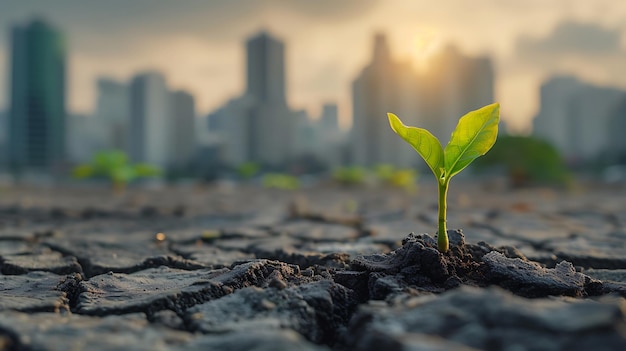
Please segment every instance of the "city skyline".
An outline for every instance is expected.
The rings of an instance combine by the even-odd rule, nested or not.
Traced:
[[[25,20],[37,14],[47,18],[67,34],[69,49],[69,110],[83,114],[93,111],[96,97],[94,82],[97,76],[107,76],[126,81],[137,71],[156,69],[167,75],[173,88],[189,90],[197,99],[199,114],[205,114],[222,105],[245,86],[243,69],[245,58],[239,44],[248,34],[264,28],[285,41],[290,106],[306,109],[317,117],[322,102],[330,100],[338,101],[341,124],[346,127],[352,114],[350,104],[350,83],[367,60],[369,40],[374,32],[386,32],[397,59],[417,65],[437,48],[453,42],[467,55],[490,55],[494,62],[496,81],[496,99],[502,103],[504,120],[515,130],[528,125],[538,110],[538,92],[541,81],[553,74],[573,73],[596,84],[626,86],[626,74],[616,69],[626,58],[621,38],[626,27],[621,24],[626,16],[626,5],[607,1],[525,1],[480,1],[478,6],[475,2],[449,1],[435,3],[416,1],[342,1],[340,5],[330,1],[218,1],[200,1],[188,0],[174,3],[165,1],[139,1],[78,6],[71,0],[58,0],[50,2],[12,1],[1,4],[0,35],[0,80],[7,81],[7,28],[13,23]],[[7,86],[0,86],[0,109],[6,109]]]

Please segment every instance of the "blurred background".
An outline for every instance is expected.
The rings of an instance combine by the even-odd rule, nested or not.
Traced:
[[[461,115],[495,101],[502,103],[500,137],[493,151],[475,163],[476,174],[505,175],[515,187],[538,182],[567,183],[575,175],[615,183],[626,179],[626,52],[626,3],[612,0],[479,0],[475,1],[359,0],[222,0],[112,0],[95,2],[10,0],[0,2],[0,172],[3,181],[43,182],[94,176],[113,176],[105,169],[135,164],[157,168],[163,180],[245,178],[266,172],[317,176],[330,174],[342,182],[361,182],[362,171],[375,169],[380,178],[393,169],[403,172],[412,169],[428,172],[420,157],[389,129],[386,112],[393,112],[407,124],[429,129],[445,144]],[[134,177],[127,169],[115,175],[127,181]],[[148,170],[135,176],[157,174]]]

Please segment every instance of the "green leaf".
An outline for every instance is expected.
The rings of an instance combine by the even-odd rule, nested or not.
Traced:
[[[444,166],[444,151],[438,139],[428,131],[424,129],[404,125],[400,119],[395,115],[391,113],[388,113],[388,117],[390,125],[394,132],[397,134],[415,149],[426,162],[438,180],[441,178]]]
[[[485,154],[494,144],[498,135],[499,110],[500,106],[497,102],[474,111],[469,112],[460,119],[458,124],[451,137],[450,141],[445,148],[444,153],[446,177],[447,180],[461,171],[477,158]]]

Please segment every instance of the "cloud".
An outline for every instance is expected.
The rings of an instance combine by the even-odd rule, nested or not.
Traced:
[[[0,11],[3,15],[0,21],[0,28],[7,28],[13,23],[21,22],[30,17],[40,15],[48,19],[70,34],[78,46],[96,49],[117,43],[119,47],[126,43],[138,44],[143,40],[149,40],[164,34],[174,34],[201,37],[206,40],[226,42],[241,38],[242,34],[246,32],[251,23],[265,22],[269,25],[279,20],[275,15],[287,13],[306,20],[323,21],[339,21],[360,16],[371,10],[378,0],[313,0],[219,0],[215,1],[197,0],[113,0],[99,1],[65,0],[45,1],[21,0],[0,3]]]
[[[200,108],[215,104],[207,101],[224,99],[223,92],[230,92],[241,84],[241,56],[244,39],[263,27],[287,42],[289,51],[294,40],[304,40],[318,31],[361,18],[370,12],[380,0],[210,0],[112,0],[100,1],[66,0],[45,1],[37,0],[0,1],[0,63],[5,57],[1,49],[9,50],[9,31],[12,26],[23,23],[34,17],[44,18],[65,33],[70,53],[69,76],[71,80],[70,105],[72,109],[87,111],[94,101],[93,81],[97,75],[105,74],[126,79],[136,70],[148,67],[164,71],[174,84],[192,88],[197,95]],[[6,104],[4,84],[0,88],[0,108]],[[0,80],[6,81],[6,63],[0,66]],[[215,87],[213,92],[205,86]],[[206,72],[194,75],[189,72]],[[199,77],[207,77],[202,82]]]
[[[562,55],[597,56],[603,56],[617,54],[622,54],[622,50],[620,41],[621,34],[619,30],[615,30],[602,27],[595,24],[566,21],[556,26],[552,32],[545,38],[534,38],[523,36],[518,39],[516,45],[516,50],[519,55],[525,58],[543,58],[550,57],[557,58]]]
[[[530,70],[545,77],[556,74],[569,74],[598,84],[626,86],[626,73],[623,69],[624,62],[626,62],[626,49],[622,47],[621,40],[622,33],[620,29],[606,27],[596,24],[585,23],[570,21],[565,21],[558,24],[549,35],[543,38],[532,38],[525,36],[518,38],[516,45],[516,61],[520,70]]]
[[[606,86],[626,88],[626,72],[623,68],[626,57],[626,50],[622,45],[622,29],[595,24],[565,20],[557,24],[549,34],[541,38],[525,36],[518,37],[515,44],[515,54],[507,64],[506,74],[500,78],[500,86],[502,90],[506,89],[510,93],[503,103],[508,102],[512,104],[514,99],[519,99],[519,95],[523,93],[519,88],[516,94],[513,88],[525,86],[525,91],[536,95],[536,86],[555,75],[570,75],[587,82],[601,86]],[[530,102],[524,106],[536,111],[539,107],[540,101],[533,101],[527,96],[523,98]]]

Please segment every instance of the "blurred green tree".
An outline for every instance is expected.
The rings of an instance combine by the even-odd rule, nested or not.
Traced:
[[[501,136],[497,140],[491,151],[474,162],[475,170],[482,171],[499,166],[503,167],[509,179],[511,186],[520,187],[540,183],[549,184],[568,185],[571,181],[571,175],[558,151],[550,143],[534,137],[518,136]]]

